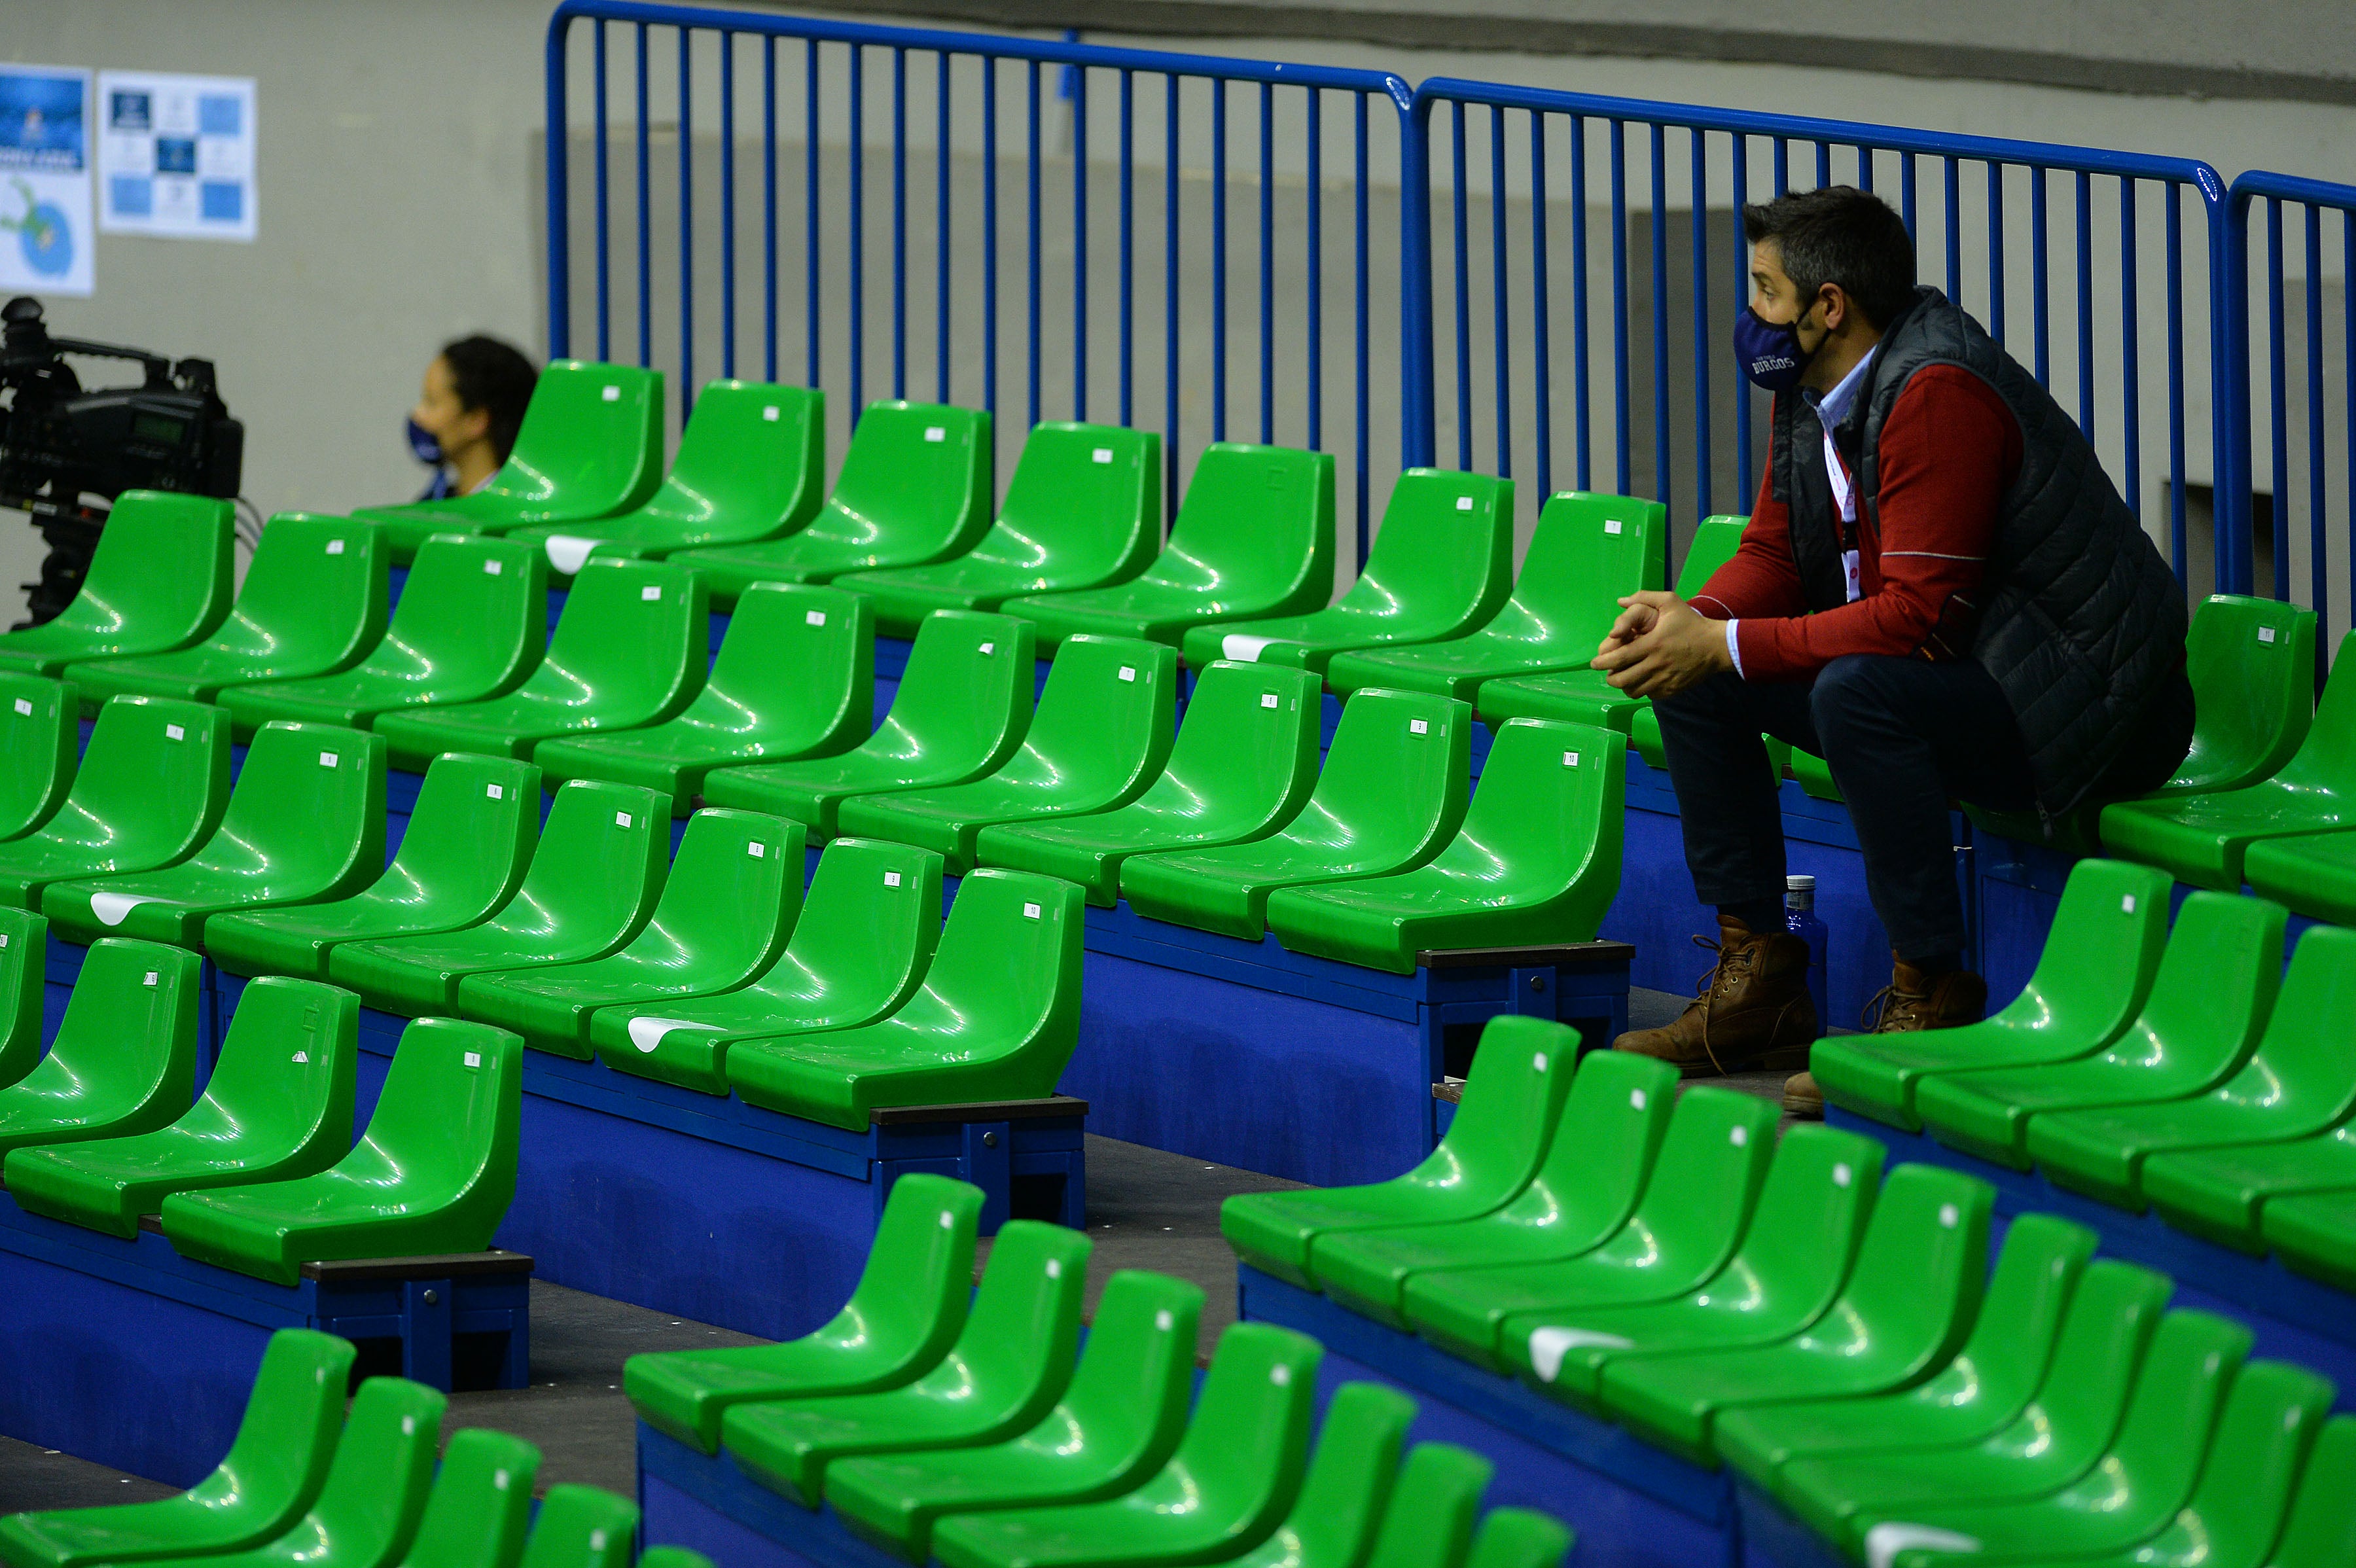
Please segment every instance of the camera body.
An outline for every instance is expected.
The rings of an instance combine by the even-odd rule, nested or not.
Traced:
[[[241,488],[243,429],[218,395],[211,361],[187,358],[177,362],[142,350],[49,336],[37,300],[19,295],[0,311],[0,505],[29,511],[51,548],[39,582],[31,587],[28,626],[50,619],[79,592],[110,503],[125,489],[142,489],[234,498]],[[70,355],[134,360],[144,368],[140,385],[86,390],[64,357]]]

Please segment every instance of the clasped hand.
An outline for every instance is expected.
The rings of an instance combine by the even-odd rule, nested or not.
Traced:
[[[1645,591],[1618,600],[1622,608],[1590,667],[1606,672],[1610,685],[1629,696],[1657,698],[1673,697],[1710,674],[1735,668],[1727,643],[1725,623],[1702,617],[1673,592]]]

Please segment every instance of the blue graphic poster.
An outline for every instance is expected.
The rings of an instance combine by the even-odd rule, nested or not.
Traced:
[[[0,294],[91,295],[95,285],[91,227],[92,181],[89,72],[64,68],[0,64]]]
[[[97,97],[101,228],[110,232],[252,242],[256,236],[255,82],[252,80],[109,70],[99,73]]]

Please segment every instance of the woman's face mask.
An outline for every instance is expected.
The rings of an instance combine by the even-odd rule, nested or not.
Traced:
[[[437,438],[412,416],[407,419],[406,433],[410,448],[418,461],[428,466],[439,466],[444,458]]]

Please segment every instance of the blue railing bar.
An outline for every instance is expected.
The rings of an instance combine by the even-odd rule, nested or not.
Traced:
[[[1750,291],[1749,245],[1742,230],[1741,210],[1749,201],[1748,135],[1737,133],[1731,136],[1731,165],[1735,295],[1734,309],[1738,314],[1747,307]],[[1739,487],[1747,486],[1753,469],[1750,387],[1742,366],[1730,359],[1730,369],[1734,392],[1736,458]],[[1738,499],[1748,493],[1746,489],[1738,487]]]
[[[2082,173],[2075,176],[2076,197],[2078,337],[2077,345],[2081,429],[2091,441],[2095,435],[2095,385],[2093,328],[2094,304],[2091,176]]]
[[[1674,486],[1670,462],[1668,361],[1665,252],[1665,128],[1656,124],[1650,126],[1649,145],[1651,210],[1650,216],[1652,277],[1653,367],[1655,417],[1654,449],[1655,499],[1665,506],[1671,502]],[[1827,156],[1820,146],[1820,173],[1827,172],[1825,160]]]
[[[2031,236],[2030,240],[2032,332],[2035,374],[2040,384],[2051,390],[2050,338],[2050,242],[2045,169],[2032,166],[2029,171]]]
[[[1957,158],[1950,156],[1944,158],[1945,293],[1959,305],[1963,303],[1962,282],[1960,199],[1960,164]]]
[[[1213,141],[1213,441],[1226,439],[1227,365],[1227,318],[1226,305],[1228,253],[1226,241],[1226,188],[1227,182],[1226,79],[1220,78],[1211,82]]]
[[[1273,198],[1273,88],[1264,81],[1259,85],[1259,199],[1258,273],[1260,331],[1260,439],[1263,444],[1273,444],[1274,429]]]
[[[1076,66],[1066,68],[1074,152],[1073,166],[1074,309],[1072,331],[1074,419],[1087,420],[1088,274],[1087,178],[1087,68]]]
[[[2306,288],[2307,433],[2312,607],[2328,627],[2329,598],[2326,519],[2326,454],[2323,443],[2323,407],[2320,209],[2312,203],[2305,204],[2305,255],[2308,285]],[[2329,639],[2319,636],[2319,655]]]
[[[1508,239],[1504,110],[1491,109],[1489,133],[1491,157],[1491,231],[1494,335],[1493,354],[1495,397],[1494,419],[1497,457],[1496,477],[1512,477],[1512,432],[1510,412],[1510,345],[1507,246]]]
[[[1854,147],[1857,170],[1856,184],[1859,189],[1869,192],[1874,190],[1874,170],[1872,159],[1872,150],[1869,145],[1860,143]]]
[[[1451,103],[1453,257],[1453,297],[1455,322],[1455,386],[1457,403],[1458,468],[1472,469],[1471,332],[1469,301],[1469,260],[1466,121],[1463,102]]]
[[[2186,532],[2187,483],[2185,414],[2181,373],[2184,354],[2182,268],[2180,240],[2181,205],[2174,188],[2163,187],[2167,242],[2165,246],[2169,373],[2169,420],[2170,459],[2170,538],[2182,539]],[[2228,530],[2222,517],[2212,515],[2214,581],[2222,592],[2246,592],[2246,586],[2233,586],[2238,579],[2229,569]],[[2213,512],[2231,512],[2231,507],[2213,500],[2225,488],[2221,482],[2212,489]]]
[[[1027,299],[1029,337],[1027,355],[1028,393],[1026,429],[1038,424],[1042,416],[1041,361],[1042,310],[1041,289],[1041,191],[1042,131],[1040,60],[1033,59],[1027,63],[1028,161],[1027,169]]]
[[[952,300],[950,262],[952,233],[951,159],[952,98],[951,57],[946,51],[937,55],[937,165],[936,188],[937,314],[937,402],[950,403],[951,322]]]
[[[596,233],[595,252],[598,360],[610,360],[610,184],[608,174],[606,28],[601,21],[594,26],[594,110]],[[569,159],[552,158],[549,184],[552,278],[569,278]],[[552,33],[550,43],[552,59],[548,76],[550,126],[561,129],[568,124],[564,117],[565,76],[562,36]],[[570,351],[569,291],[565,312],[552,319],[552,351],[558,358]]]
[[[1998,343],[2006,342],[2005,220],[2004,187],[2004,163],[1991,161],[1986,166],[1988,194],[1987,282],[1990,295],[1987,313],[1988,332]]]
[[[906,49],[894,48],[892,52],[893,328],[893,395],[895,400],[905,399],[906,333]]]
[[[1304,265],[1307,313],[1305,338],[1306,418],[1305,446],[1312,451],[1323,448],[1322,370],[1323,359],[1322,313],[1323,220],[1322,189],[1322,90],[1312,87],[1305,91],[1306,127],[1305,165],[1306,195]]]
[[[1688,132],[1690,160],[1690,246],[1694,289],[1693,306],[1696,464],[1696,519],[1710,514],[1712,492],[1712,433],[1708,393],[1710,349],[1708,285],[1708,184],[1704,133]]]
[[[2283,199],[2276,198],[2266,204],[2266,231],[2268,270],[2269,384],[2271,402],[2272,531],[2274,553],[2273,597],[2288,599],[2288,500],[2284,276],[2284,260],[2281,218]]]
[[[1819,188],[1832,185],[1830,145],[1826,140],[1819,138],[1815,142],[1816,183]]]
[[[2351,563],[2356,563],[2356,308],[2349,308],[2343,297],[2343,411],[2346,426],[2344,467],[2348,491],[2347,505]],[[2343,257],[2343,279],[2356,279],[2356,209],[2342,209]],[[2356,623],[2356,601],[2351,601],[2351,620]],[[2325,657],[2325,650],[2319,639],[2319,659]]]
[[[2134,179],[2119,181],[2121,239],[2122,390],[2125,449],[2124,478],[2126,505],[2139,519],[2142,515],[2141,493],[2139,325],[2137,306],[2139,268]],[[2184,541],[2171,529],[2169,558],[2181,581],[2184,570]]]
[[[1575,458],[1577,489],[1591,491],[1590,375],[1587,264],[1585,116],[1575,114],[1569,118],[1570,134],[1572,241]]]
[[[1133,74],[1125,69],[1119,73],[1120,188],[1120,264],[1119,344],[1120,368],[1119,422],[1124,427],[1133,424],[1133,300],[1134,286],[1133,198]]]
[[[1367,102],[1365,94],[1354,94],[1354,141],[1356,180],[1354,218],[1355,249],[1355,495],[1356,565],[1363,572],[1370,547],[1370,418],[1369,156]],[[1411,387],[1403,388],[1403,437],[1411,436],[1416,417]],[[1412,319],[1412,285],[1402,289],[1403,315]],[[1402,467],[1416,460],[1411,449],[1402,454]],[[1402,381],[1411,381],[1413,377],[1403,372]],[[1403,336],[1411,330],[1403,323]]]
[[[735,205],[734,151],[736,121],[734,81],[734,34],[721,34],[721,123],[723,376],[733,380],[735,376]]]
[[[1615,119],[1609,121],[1612,182],[1614,378],[1616,476],[1615,493],[1627,495],[1631,489],[1631,444],[1629,402],[1629,369],[1626,232],[1627,229],[1625,121]]]
[[[649,83],[648,27],[642,23],[636,30],[637,164],[637,295],[639,327],[639,362],[642,367],[651,366],[650,177],[650,142],[648,122]]]
[[[1437,462],[1430,212],[1430,145],[1427,103],[1418,102],[1400,122],[1400,159],[1403,180],[1400,209],[1401,331],[1401,466],[1430,466]],[[1361,295],[1365,294],[1367,252],[1365,237],[1366,183],[1365,98],[1361,94],[1358,131],[1360,156],[1358,249]],[[1365,313],[1362,309],[1360,339],[1361,427],[1365,424],[1366,393]],[[1362,432],[1360,446],[1362,460],[1366,440]]]
[[[821,228],[822,173],[819,128],[819,42],[811,38],[805,47],[806,143],[805,175],[806,282],[806,344],[809,386],[821,386]],[[858,413],[855,403],[850,413],[854,421]]]
[[[1164,490],[1163,524],[1165,534],[1174,518],[1179,498],[1180,267],[1183,231],[1180,220],[1180,126],[1181,77],[1173,72],[1165,76],[1165,166],[1163,217],[1165,247],[1164,449],[1162,461]]]
[[[863,411],[864,352],[864,238],[863,120],[864,72],[862,47],[855,42],[850,48],[849,95],[849,145],[848,276],[850,294],[849,331],[851,414],[854,428]]]
[[[692,149],[691,87],[691,34],[682,27],[677,35],[677,60],[679,134],[679,210],[680,372],[678,392],[678,415],[683,427],[691,410],[695,385],[693,375],[693,306]]]
[[[1780,197],[1789,191],[1789,147],[1787,138],[1777,134],[1772,140],[1772,197]]]
[[[1906,153],[1901,155],[1901,220],[1911,238],[1916,237],[1918,230],[1917,154]]]
[[[762,39],[764,59],[764,179],[765,381],[775,383],[778,379],[779,312],[777,288],[779,214],[777,201],[776,154],[776,66],[774,37]]]
[[[983,76],[980,113],[983,131],[984,269],[983,281],[984,362],[982,367],[984,408],[992,417],[993,440],[997,430],[998,383],[1001,305],[999,285],[1000,245],[998,177],[998,59],[987,57],[980,61]]]
[[[1541,499],[1552,492],[1552,443],[1551,354],[1549,336],[1548,232],[1545,117],[1537,114],[1529,114],[1532,207],[1531,249],[1532,322],[1532,354],[1534,371],[1534,414],[1537,429],[1537,492]]]

